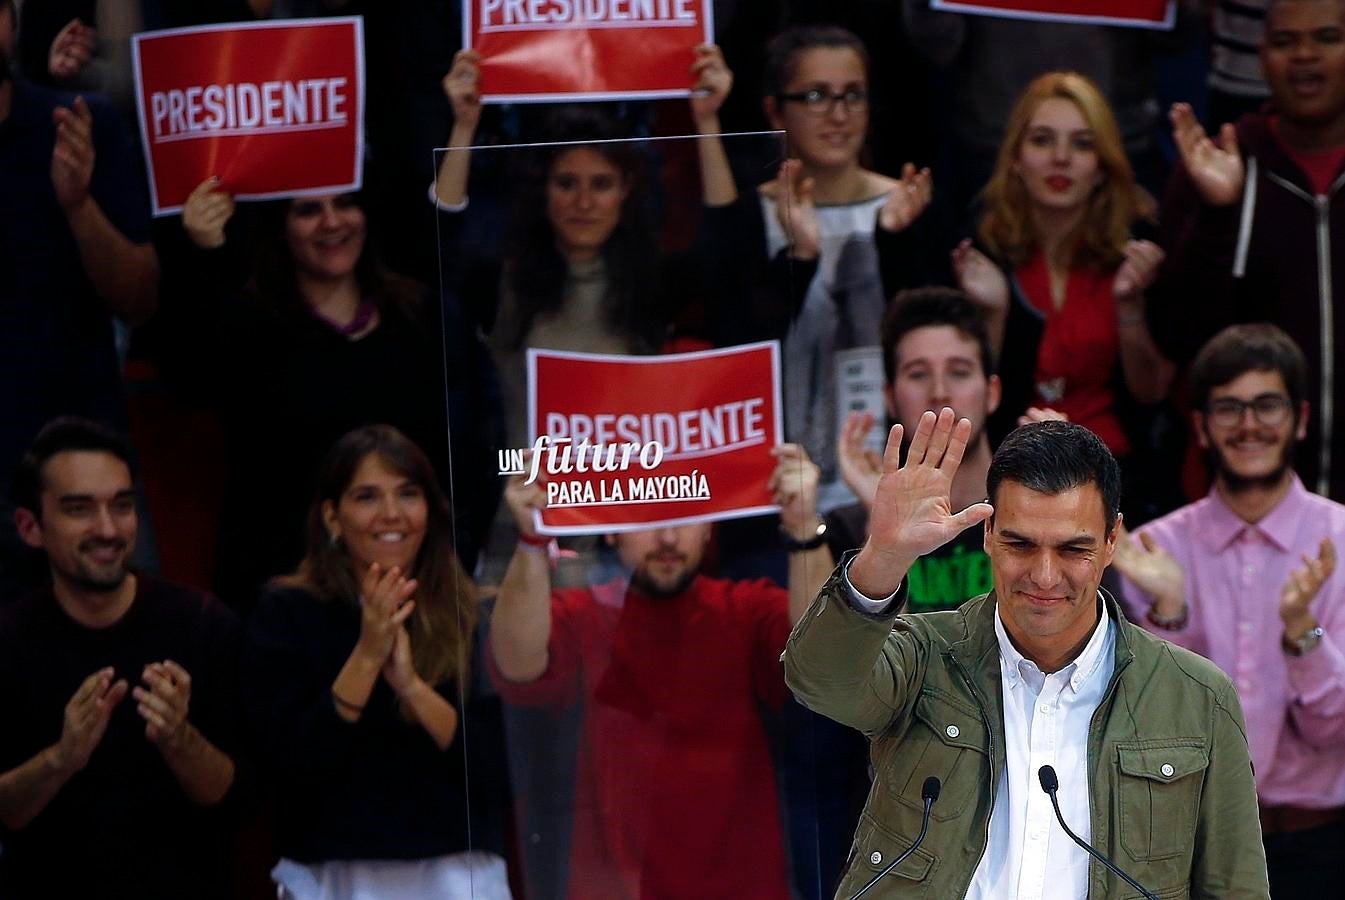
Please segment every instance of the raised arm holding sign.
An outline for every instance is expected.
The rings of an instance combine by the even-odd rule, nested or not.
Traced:
[[[607,537],[622,571],[618,578],[583,589],[553,589],[547,540],[535,531],[536,511],[547,502],[546,485],[520,474],[510,481],[505,497],[521,535],[493,611],[488,652],[489,670],[503,700],[514,707],[581,710],[579,770],[553,773],[575,789],[568,898],[637,896],[641,891],[676,897],[788,897],[774,770],[759,709],[778,709],[785,697],[778,659],[788,627],[829,570],[824,543],[792,552],[789,594],[764,579],[728,582],[699,572],[712,534],[707,521],[627,531]],[[817,532],[816,469],[796,445],[774,447],[776,465],[766,485],[782,506],[782,530],[795,541]],[[548,745],[546,757],[530,761],[532,768],[555,765]],[[712,849],[723,845],[736,848],[729,857]],[[736,864],[737,853],[747,854],[752,866]]]

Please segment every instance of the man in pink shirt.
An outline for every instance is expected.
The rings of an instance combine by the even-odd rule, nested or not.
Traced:
[[[1345,541],[1345,506],[1308,492],[1292,469],[1294,446],[1307,434],[1306,365],[1301,350],[1282,330],[1268,324],[1230,326],[1210,340],[1195,358],[1191,372],[1195,428],[1214,468],[1215,482],[1208,496],[1140,529],[1137,539],[1121,539],[1113,563],[1122,575],[1123,601],[1131,617],[1153,632],[1210,658],[1234,680],[1245,714],[1258,791],[1272,898],[1342,897],[1345,868],[1345,640],[1345,576],[1335,571],[1336,547]]]

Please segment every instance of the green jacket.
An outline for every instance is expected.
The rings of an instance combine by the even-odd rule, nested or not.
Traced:
[[[928,775],[939,776],[943,786],[924,843],[865,896],[951,899],[964,897],[985,847],[996,788],[1006,766],[999,651],[993,625],[996,605],[993,593],[974,598],[955,611],[873,618],[851,608],[838,568],[791,634],[783,658],[786,681],[800,703],[870,737],[875,778],[855,835],[850,862],[836,897],[849,897],[915,841],[922,815],[921,786]],[[1115,671],[1089,727],[1088,750],[1092,844],[1159,898],[1269,898],[1253,775],[1241,709],[1231,681],[1210,662],[1127,623],[1114,600],[1104,594],[1106,607],[1117,626]],[[1094,860],[1089,875],[1089,898],[1132,898],[1138,895]]]

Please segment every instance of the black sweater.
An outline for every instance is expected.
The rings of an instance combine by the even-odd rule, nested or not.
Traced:
[[[144,900],[224,897],[224,837],[245,767],[237,752],[241,729],[236,702],[240,629],[236,617],[214,598],[140,574],[134,603],[118,622],[101,630],[81,626],[62,611],[49,588],[14,605],[0,623],[0,706],[5,712],[0,733],[0,771],[9,771],[60,740],[65,706],[87,676],[108,665],[132,687],[139,686],[145,665],[171,658],[192,676],[188,719],[203,736],[235,761],[235,778],[225,802],[207,810],[190,801],[159,752],[145,737],[145,722],[136,712],[136,700],[129,692],[112,712],[107,729],[84,769],[69,779],[32,822],[19,830],[0,829],[0,898],[94,897]]]
[[[499,850],[499,831],[487,822],[499,818],[499,795],[491,789],[475,790],[477,784],[499,783],[503,762],[482,760],[474,747],[492,742],[478,739],[481,701],[463,703],[455,683],[438,684],[435,689],[461,713],[458,731],[448,750],[440,750],[423,727],[400,716],[394,693],[380,677],[358,722],[350,723],[338,716],[330,693],[332,684],[359,637],[359,614],[353,601],[321,600],[302,589],[273,587],[266,591],[250,619],[243,675],[243,703],[276,799],[276,838],[279,854],[301,862],[365,859],[421,859],[469,849]],[[474,748],[470,774],[465,747],[469,730]],[[472,800],[479,808],[468,810],[468,775],[473,781]]]

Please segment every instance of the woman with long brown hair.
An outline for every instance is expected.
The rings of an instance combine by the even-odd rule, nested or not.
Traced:
[[[450,510],[425,453],[394,428],[378,424],[351,431],[334,445],[318,475],[318,491],[307,520],[307,553],[295,573],[272,581],[252,617],[244,679],[247,706],[275,784],[279,864],[272,873],[293,898],[509,896],[502,859],[479,851],[491,848],[467,805],[463,720],[468,705],[476,594],[453,549]]]
[[[312,475],[330,446],[349,430],[379,421],[397,427],[425,450],[445,484],[451,470],[476,471],[493,461],[494,378],[487,352],[452,300],[386,267],[379,245],[380,228],[365,192],[296,197],[262,204],[237,204],[215,178],[200,184],[185,203],[182,221],[186,239],[170,269],[173,301],[166,330],[175,336],[173,373],[186,380],[181,390],[218,408],[225,429],[226,488],[222,497],[214,585],[224,600],[244,612],[265,580],[291,570],[304,552],[301,523],[310,498]],[[465,479],[453,486],[459,551],[470,567],[499,493],[488,481]],[[449,429],[449,422],[470,421],[474,426]],[[258,518],[257,507],[265,506],[272,514]]]

